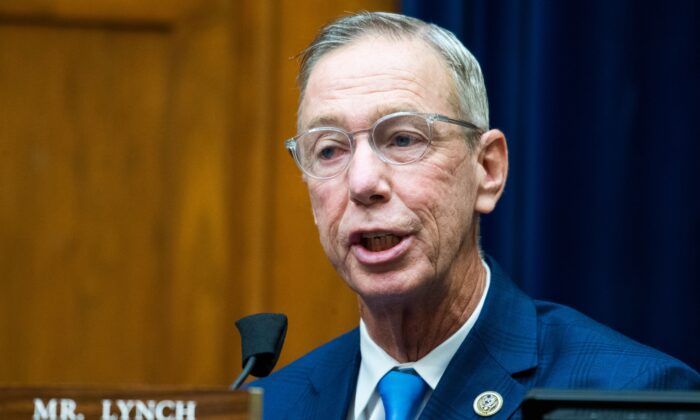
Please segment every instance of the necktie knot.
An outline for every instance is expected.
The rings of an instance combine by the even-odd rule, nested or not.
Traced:
[[[421,403],[428,386],[422,378],[412,369],[405,371],[393,370],[389,372],[379,381],[378,390],[384,406],[386,420],[408,420],[413,419]]]

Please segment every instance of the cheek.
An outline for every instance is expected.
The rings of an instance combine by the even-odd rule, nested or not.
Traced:
[[[309,184],[309,190],[310,200],[316,224],[324,246],[327,248],[329,238],[337,237],[338,226],[343,213],[345,199],[341,192],[341,188],[331,186],[329,182],[317,184]]]
[[[426,178],[418,181],[414,184],[422,186],[411,191],[411,201],[424,203],[415,209],[428,229],[434,231],[433,235],[438,237],[438,242],[452,242],[462,237],[467,231],[472,221],[476,186],[473,174],[468,170],[471,166],[469,161],[465,159],[460,162],[455,162],[451,165],[429,165]],[[449,171],[442,168],[446,167],[453,169]]]
[[[451,222],[449,225],[463,230],[469,227],[472,221],[475,204],[476,190],[476,181],[473,172],[470,171],[471,165],[467,162],[463,162],[457,172],[452,174],[452,178],[449,182],[444,191],[445,199],[445,204],[442,209],[444,216]]]
[[[415,180],[414,185],[420,185],[421,195],[427,194],[433,198],[434,205],[439,206],[443,204],[451,203],[455,204],[460,203],[465,204],[475,186],[475,178],[473,172],[473,166],[466,156],[464,159],[443,159],[443,161],[433,162],[426,162],[424,169],[422,179]]]

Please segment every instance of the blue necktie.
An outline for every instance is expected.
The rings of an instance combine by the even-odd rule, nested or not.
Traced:
[[[424,394],[428,387],[424,380],[412,369],[404,371],[393,370],[389,372],[379,381],[378,390],[384,406],[386,420],[409,420],[413,419],[423,399]]]

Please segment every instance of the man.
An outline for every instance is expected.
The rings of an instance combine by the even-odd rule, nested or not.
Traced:
[[[299,79],[301,91],[298,119],[299,135],[285,143],[303,172],[323,249],[338,272],[359,298],[361,326],[329,343],[253,385],[265,388],[265,418],[381,419],[385,418],[418,418],[453,419],[493,415],[497,418],[519,417],[519,407],[526,392],[533,387],[633,389],[650,388],[700,388],[700,376],[681,362],[634,342],[563,306],[531,300],[516,288],[493,260],[482,258],[479,247],[479,216],[492,211],[503,191],[508,171],[507,146],[503,132],[488,128],[488,103],[479,64],[450,32],[418,20],[394,14],[364,13],[339,19],[323,29],[303,55]]]

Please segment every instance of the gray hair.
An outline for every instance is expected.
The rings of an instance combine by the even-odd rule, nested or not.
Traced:
[[[482,129],[488,129],[488,101],[483,76],[478,62],[453,33],[434,24],[429,24],[418,19],[398,14],[381,12],[363,12],[356,14],[342,17],[323,27],[311,44],[301,54],[301,63],[298,80],[300,91],[300,104],[303,99],[308,81],[315,64],[326,54],[336,49],[349,44],[365,35],[378,34],[399,39],[414,37],[422,40],[435,49],[444,60],[454,84],[459,117],[468,120]]]

